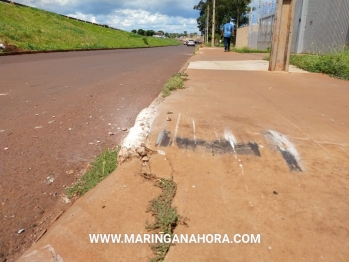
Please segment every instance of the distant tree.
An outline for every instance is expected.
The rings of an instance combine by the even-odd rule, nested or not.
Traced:
[[[226,19],[230,19],[235,25],[235,31],[239,27],[248,24],[248,16],[249,10],[248,5],[250,2],[250,0],[222,0],[216,1],[215,30],[214,28],[215,33],[220,33],[221,29],[221,26],[225,23]],[[205,33],[207,12],[208,8],[208,4],[210,6],[209,23],[208,29],[211,36],[212,24],[212,9],[213,7],[212,0],[200,0],[197,5],[194,6],[194,9],[200,11],[199,16],[197,20],[199,31],[203,34]]]
[[[165,35],[165,36],[169,38],[170,36],[170,34],[166,32]]]
[[[137,30],[135,29],[134,28],[131,32],[135,34],[137,34]]]
[[[153,30],[147,30],[146,33],[147,36],[153,36],[155,33],[155,31]]]
[[[187,35],[187,31],[184,31],[184,35],[186,36]]]
[[[160,30],[157,32],[162,35],[164,35],[164,31]]]
[[[146,32],[142,29],[138,29],[137,34],[142,35],[146,34],[144,33]]]

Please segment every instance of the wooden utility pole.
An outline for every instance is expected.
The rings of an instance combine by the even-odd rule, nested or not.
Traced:
[[[294,14],[295,4],[296,0],[277,0],[276,5],[276,9],[274,21],[273,35],[272,39],[271,48],[271,52],[269,66],[269,71],[288,71],[289,67],[290,50],[291,46],[293,25]]]
[[[213,10],[212,25],[212,32],[211,43],[211,47],[214,47],[215,33],[215,2],[217,1],[213,0]]]
[[[209,11],[210,7],[211,6],[207,5],[207,12],[206,17],[207,15],[206,20],[206,39],[205,43],[208,43],[209,27]]]

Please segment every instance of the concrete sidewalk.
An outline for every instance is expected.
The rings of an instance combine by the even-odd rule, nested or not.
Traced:
[[[345,261],[349,255],[349,107],[349,82],[331,78],[325,75],[298,72],[286,73],[274,73],[266,71],[261,61],[262,54],[249,54],[224,53],[222,49],[201,48],[191,59],[187,71],[188,79],[185,83],[186,89],[174,92],[156,107],[156,112],[146,144],[148,148],[165,151],[165,156],[159,154],[152,157],[149,167],[159,176],[166,174],[172,176],[178,187],[173,204],[180,215],[188,219],[188,227],[180,225],[175,229],[175,234],[227,234],[232,241],[235,234],[260,235],[260,243],[188,244],[177,244],[171,247],[164,261]],[[153,255],[148,244],[90,244],[88,234],[99,233],[137,234],[146,232],[145,225],[147,220],[151,221],[150,214],[145,212],[149,201],[161,192],[152,183],[140,177],[141,163],[138,159],[122,164],[114,173],[79,200],[50,228],[46,234],[23,255],[19,261],[148,261]],[[238,60],[245,66],[258,64],[258,70],[241,70]]]

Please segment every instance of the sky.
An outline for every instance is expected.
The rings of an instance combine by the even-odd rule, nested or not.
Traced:
[[[156,31],[160,30],[171,33],[182,33],[186,31],[189,33],[199,33],[196,20],[199,16],[199,11],[193,9],[193,6],[197,4],[200,0],[87,0],[83,1],[79,0],[15,0],[15,2],[69,16],[96,23],[109,25],[109,26],[127,31],[142,29],[147,30],[152,30]],[[257,10],[253,14],[253,21],[257,22]],[[263,0],[262,2],[271,2],[276,0]],[[258,0],[254,0],[254,6],[257,6]]]
[[[196,20],[199,16],[199,12],[192,7],[197,4],[200,0],[87,0],[83,1],[79,0],[15,0],[15,2],[65,15],[101,24],[106,24],[112,27],[128,31],[135,29],[153,30],[156,31],[160,30],[171,33],[182,33],[186,31],[189,33],[199,33]]]

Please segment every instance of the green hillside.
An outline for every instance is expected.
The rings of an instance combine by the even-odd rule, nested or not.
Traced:
[[[56,50],[79,49],[110,48],[128,48],[178,45],[178,41],[171,39],[166,39],[151,37],[145,37],[135,34],[119,30],[115,30],[66,18],[57,14],[33,8],[13,5],[0,2],[0,43],[16,46],[20,50]]]

